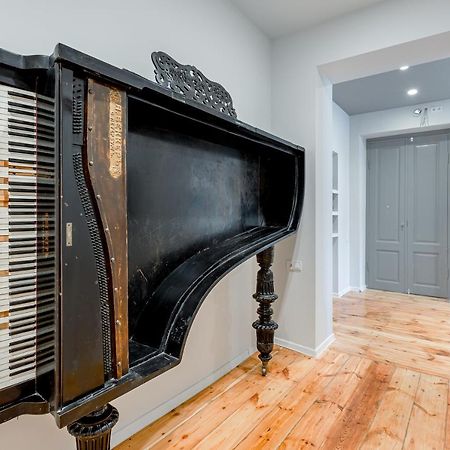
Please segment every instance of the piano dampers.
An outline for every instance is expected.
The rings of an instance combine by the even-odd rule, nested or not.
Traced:
[[[55,294],[55,177],[54,100],[32,92],[0,85],[0,389],[30,380],[54,367]]]

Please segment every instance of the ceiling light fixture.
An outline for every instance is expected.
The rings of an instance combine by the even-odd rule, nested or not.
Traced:
[[[421,108],[417,108],[413,110],[413,114],[416,116],[420,116],[422,112],[422,109]]]
[[[402,71],[405,71],[409,69],[409,66],[408,65],[404,65],[400,67],[401,72]]]
[[[410,89],[407,92],[408,95],[411,96],[415,96],[418,92],[418,90],[414,88]]]

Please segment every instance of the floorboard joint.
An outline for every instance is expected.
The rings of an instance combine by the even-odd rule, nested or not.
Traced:
[[[415,296],[367,290],[363,293],[350,293],[334,301],[334,322],[336,341],[326,353],[316,360],[278,346],[271,362],[272,370],[265,379],[259,375],[256,354],[209,387],[118,446],[115,450],[156,450],[181,449],[262,450],[311,448],[325,450],[351,450],[450,449],[450,304],[441,300]]]

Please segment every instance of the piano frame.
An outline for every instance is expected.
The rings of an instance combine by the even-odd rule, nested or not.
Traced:
[[[273,345],[273,335],[277,325],[272,319],[271,303],[276,300],[271,270],[274,244],[297,231],[302,210],[304,191],[304,149],[240,121],[228,109],[226,114],[218,108],[170,90],[129,71],[117,68],[59,43],[51,56],[20,56],[0,49],[0,83],[54,96],[56,103],[57,130],[56,137],[60,199],[56,213],[60,219],[55,241],[59,252],[55,269],[56,283],[55,371],[52,376],[37,377],[34,393],[16,391],[12,401],[0,405],[0,420],[4,421],[22,414],[52,413],[59,427],[70,425],[69,430],[80,442],[99,434],[91,425],[106,422],[113,426],[118,416],[107,403],[180,363],[189,330],[205,297],[222,277],[250,257],[258,255],[259,271],[255,299],[259,304],[259,318],[254,324],[265,376]],[[164,224],[164,218],[151,220],[151,226],[142,218],[143,203],[159,205],[157,195],[174,207],[177,196],[193,205],[183,228],[177,221],[176,236],[190,242],[165,258],[166,272],[159,266],[150,273],[158,287],[151,295],[132,277],[145,255],[138,255],[140,234],[153,233]],[[201,190],[191,186],[183,193],[179,188],[174,199],[168,197],[169,185],[154,167],[169,153],[146,157],[141,150],[172,137],[177,151],[166,163],[176,167],[177,158],[183,160],[174,178],[188,177],[185,167],[214,168],[203,186],[219,196],[213,199],[201,196]],[[105,342],[97,328],[105,319],[99,305],[102,301],[110,305],[107,320],[111,357],[98,362],[98,354],[105,354]],[[219,225],[211,231],[206,224],[201,230],[193,218],[202,216],[205,205]],[[128,293],[140,306],[131,323],[128,318]],[[148,177],[131,175],[139,172],[140,157],[148,163]],[[243,174],[242,180],[228,186],[238,170]],[[156,194],[149,179],[158,180],[162,187]],[[98,291],[102,275],[105,286],[103,301]],[[203,240],[189,238],[195,233],[204,233]],[[165,246],[170,238],[162,233],[161,238]],[[223,225],[228,213],[232,224]],[[195,200],[201,197],[204,203],[196,206]],[[86,225],[90,213],[94,220]],[[243,198],[245,205],[235,204]],[[152,247],[144,249],[150,256]]]

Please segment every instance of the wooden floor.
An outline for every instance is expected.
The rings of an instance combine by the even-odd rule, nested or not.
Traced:
[[[271,362],[271,370],[266,379],[260,375],[257,357],[253,356],[212,385],[117,447],[116,450],[171,449],[328,449],[415,449],[426,450],[441,449],[450,450],[450,414],[446,414],[450,401],[449,381],[450,377],[450,304],[439,300],[367,290],[364,294],[352,293],[335,300],[335,332],[337,341],[320,359],[311,359],[290,350],[278,347]]]

